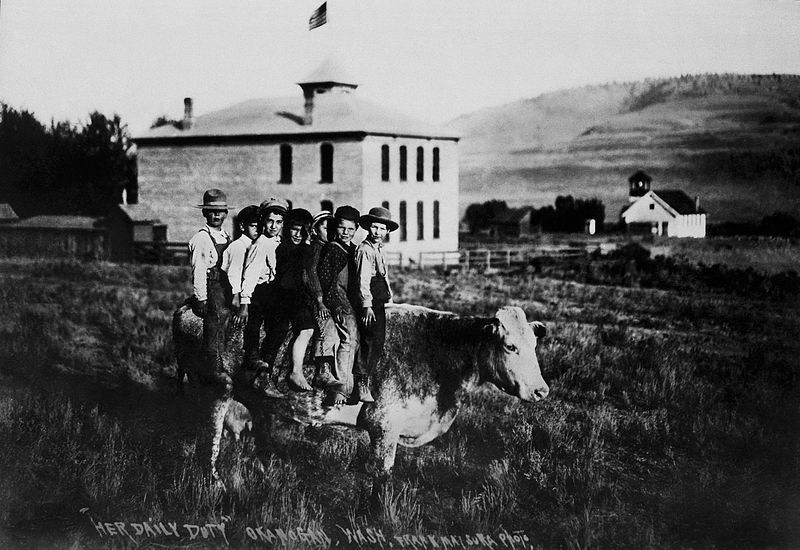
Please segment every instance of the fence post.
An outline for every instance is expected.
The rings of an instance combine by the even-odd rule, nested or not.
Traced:
[[[468,269],[469,269],[470,265],[470,251],[471,250],[467,249],[463,252],[465,252],[465,268]]]
[[[447,268],[446,254],[447,253],[443,251],[442,254],[442,268],[445,269]]]
[[[487,249],[486,252],[486,268],[489,269],[491,268],[491,250]]]
[[[511,263],[511,249],[507,249],[506,252],[506,261],[507,267],[510,267]]]
[[[419,256],[418,269],[422,270],[421,269],[423,268],[423,253],[421,252],[419,252]]]

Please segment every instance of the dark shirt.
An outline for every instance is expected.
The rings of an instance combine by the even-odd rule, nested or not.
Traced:
[[[284,289],[299,290],[303,288],[303,279],[302,275],[303,265],[303,256],[306,245],[302,244],[296,245],[287,240],[281,242],[276,251],[276,267],[275,284]]]
[[[327,308],[336,314],[354,315],[354,310],[348,298],[348,289],[349,281],[355,278],[349,273],[354,270],[354,255],[355,247],[349,242],[347,246],[335,241],[326,244],[321,251],[317,272],[323,294],[323,300]]]

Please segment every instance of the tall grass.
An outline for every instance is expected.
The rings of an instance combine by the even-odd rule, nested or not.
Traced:
[[[488,387],[469,396],[449,433],[418,449],[399,448],[394,477],[371,500],[364,434],[326,428],[300,433],[280,457],[256,448],[252,439],[226,443],[219,459],[225,490],[209,481],[196,457],[196,407],[190,390],[185,398],[175,396],[168,319],[188,288],[185,269],[117,266],[103,264],[0,262],[0,300],[5,316],[0,323],[0,473],[0,524],[19,546],[32,545],[29,533],[44,530],[49,538],[35,540],[45,546],[103,547],[86,515],[107,521],[224,522],[234,548],[250,544],[245,528],[322,529],[330,536],[341,535],[341,529],[380,529],[385,535],[525,532],[538,547],[583,548],[738,547],[791,546],[800,539],[795,519],[800,500],[797,454],[799,380],[797,320],[792,304],[737,296],[588,285],[536,277],[531,273],[501,274],[396,272],[398,299],[470,314],[489,314],[511,302],[549,326],[537,352],[552,393],[544,402],[531,407]]]

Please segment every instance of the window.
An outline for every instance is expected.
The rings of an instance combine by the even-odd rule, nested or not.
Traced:
[[[399,172],[399,177],[400,181],[407,181],[407,150],[406,146],[400,146],[399,153],[399,165],[400,163]]]
[[[440,205],[439,201],[434,201],[433,206],[433,238],[436,239],[440,238]]]
[[[381,177],[382,181],[387,182],[390,180],[390,169],[389,146],[385,144],[381,148]]]
[[[389,203],[388,201],[383,201],[382,203],[382,207],[388,210],[390,210]],[[390,238],[390,234],[391,233],[387,232],[385,238],[384,237],[384,242],[389,242]]]
[[[328,200],[323,200],[320,202],[320,206],[321,210],[326,210],[332,213],[333,213],[333,205],[332,201]]]
[[[400,241],[407,241],[407,221],[406,202],[402,200],[399,204],[399,219]]]
[[[422,201],[417,201],[417,240],[424,240],[424,207]]]
[[[424,152],[423,147],[417,147],[416,172],[416,181],[420,182],[424,180]]]
[[[434,147],[433,150],[432,171],[433,169],[432,177],[433,181],[438,182],[440,179],[440,151],[438,147]]]
[[[652,210],[656,209],[655,208],[655,204],[654,203],[650,203],[649,205],[649,209]]]
[[[280,176],[279,183],[292,183],[292,171],[293,167],[292,152],[292,147],[287,144],[282,144],[280,147]]]
[[[321,170],[320,183],[333,183],[333,161],[334,149],[332,144],[328,143],[323,143],[320,147]]]

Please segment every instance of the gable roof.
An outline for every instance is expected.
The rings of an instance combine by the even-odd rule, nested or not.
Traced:
[[[696,209],[694,200],[692,199],[681,190],[658,190],[656,191],[650,191],[656,196],[661,199],[679,214],[682,215],[705,213],[705,212],[702,208]]]
[[[252,99],[217,111],[195,117],[190,129],[182,130],[171,125],[167,125],[151,129],[133,138],[139,146],[162,142],[179,143],[184,140],[200,141],[213,138],[300,137],[305,135],[347,133],[371,134],[448,139],[458,140],[459,136],[452,130],[424,122],[360,98],[352,93],[339,93],[332,92],[314,95],[313,124],[303,125],[304,99],[300,94],[295,97]]]
[[[491,224],[504,225],[518,224],[533,210],[529,207],[523,207],[521,208],[512,208],[498,213],[490,222]]]
[[[10,204],[6,203],[0,203],[0,222],[18,221],[19,217],[13,209]]]
[[[147,223],[149,222],[160,223],[160,219],[149,206],[139,203],[141,204],[119,204],[117,206],[128,219],[132,222],[138,222]]]

